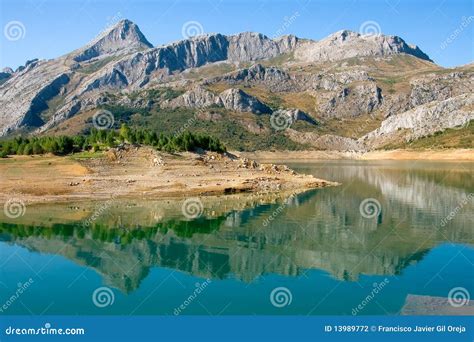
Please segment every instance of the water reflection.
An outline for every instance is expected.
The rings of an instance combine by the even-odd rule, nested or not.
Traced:
[[[237,278],[248,283],[265,274],[296,276],[309,269],[325,270],[339,280],[356,280],[362,275],[399,275],[407,266],[418,263],[431,248],[443,242],[472,244],[474,240],[473,207],[472,199],[463,202],[472,190],[473,178],[472,165],[428,164],[409,166],[396,163],[371,163],[335,162],[331,163],[293,165],[296,169],[344,183],[339,187],[310,191],[294,196],[268,198],[239,196],[206,199],[204,215],[196,220],[185,219],[180,210],[181,201],[116,201],[105,213],[88,225],[83,224],[100,204],[53,205],[28,208],[28,213],[21,223],[4,217],[0,226],[0,242],[22,246],[34,252],[61,255],[68,259],[97,271],[104,278],[105,283],[126,293],[135,291],[155,266],[177,270],[200,277],[216,279]],[[376,198],[381,204],[382,210],[378,216],[368,220],[359,213],[359,205],[365,198]],[[445,225],[440,222],[461,203],[465,203]]]

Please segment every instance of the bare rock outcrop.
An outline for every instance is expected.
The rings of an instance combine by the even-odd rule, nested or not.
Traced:
[[[429,135],[447,128],[461,127],[468,124],[472,120],[474,120],[474,94],[463,94],[446,100],[430,102],[416,107],[403,113],[389,117],[382,122],[381,127],[371,132],[358,140],[372,148],[381,147],[393,139],[398,137],[399,132],[403,131],[403,136],[405,140],[415,139]]]
[[[17,129],[24,127],[38,127],[45,123],[39,114],[48,107],[46,102],[58,94],[61,90],[69,81],[68,69],[58,63],[46,61],[40,61],[33,64],[30,64],[20,71],[16,72],[2,84],[0,86],[0,136],[5,135]]]
[[[438,101],[445,100],[451,97],[466,93],[474,93],[474,74],[471,72],[453,72],[446,74],[430,74],[423,77],[412,80],[411,85],[412,87],[410,95],[410,103],[413,107],[433,101],[438,100]]]
[[[329,99],[321,104],[320,110],[323,116],[334,118],[347,117],[356,117],[365,114],[370,114],[382,104],[383,99],[381,89],[377,86],[375,82],[369,82],[346,87],[336,92],[332,92]]]
[[[259,33],[249,32],[245,32],[238,34],[227,37],[228,42],[227,59],[232,62],[252,61],[271,58],[291,51],[295,48],[298,40],[293,36],[289,36],[276,40],[271,39],[264,35]]]
[[[295,108],[291,108],[287,109],[280,109],[272,113],[275,115],[278,113],[278,115],[283,115],[288,116],[289,120],[288,122],[292,123],[298,121],[305,121],[313,125],[317,125],[317,121],[312,117],[306,113],[299,109]]]
[[[243,112],[251,112],[256,114],[260,114],[271,113],[271,109],[266,105],[254,97],[249,95],[240,89],[233,88],[223,91],[219,96],[224,106],[226,109],[233,110]]]
[[[346,59],[355,57],[372,56],[385,56],[402,53],[409,54],[424,60],[431,61],[428,56],[424,53],[416,46],[407,44],[403,39],[397,36],[379,35],[362,35],[358,33],[347,30],[343,30],[335,33],[320,41],[309,41],[304,44],[300,44],[295,52],[295,58],[301,61],[310,62],[333,61]]]
[[[323,72],[312,75],[305,75],[301,76],[298,80],[298,84],[306,89],[315,90],[319,90],[323,89],[329,91],[336,91],[342,87],[347,86],[355,82],[362,82],[366,81],[373,82],[375,79],[371,78],[365,70],[348,70],[334,73]]]
[[[223,107],[229,110],[241,112],[250,112],[256,114],[264,114],[271,113],[271,109],[266,105],[256,98],[244,92],[243,90],[235,88],[228,89],[216,95],[200,86],[195,86],[195,87],[174,99],[162,102],[161,106],[167,108],[177,108],[181,107],[188,108],[207,108],[213,106]]]
[[[304,145],[308,145],[319,150],[328,150],[351,151],[362,151],[365,149],[364,145],[360,142],[354,139],[328,134],[320,135],[316,133],[310,132],[299,132],[290,128],[290,129],[285,130],[285,134],[292,140],[296,142]]]
[[[290,91],[299,88],[295,81],[295,78],[287,72],[277,67],[265,67],[257,63],[248,68],[240,69],[234,72],[208,79],[203,82],[205,84],[210,84],[222,82],[231,85],[242,84],[246,86],[259,85],[264,85],[273,91]]]
[[[180,96],[171,100],[163,101],[161,104],[162,107],[167,108],[176,108],[180,107],[189,108],[204,108],[212,106],[223,106],[222,99],[221,101],[220,97],[209,91],[199,86],[195,86]]]

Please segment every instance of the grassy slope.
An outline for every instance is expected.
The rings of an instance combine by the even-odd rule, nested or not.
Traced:
[[[258,116],[248,113],[235,113],[220,108],[214,110],[211,118],[195,115],[194,111],[185,109],[173,110],[160,110],[152,112],[149,116],[136,115],[131,118],[130,123],[134,126],[145,126],[158,132],[175,132],[184,129],[188,129],[194,132],[200,132],[209,134],[218,138],[230,149],[241,150],[246,150],[289,149],[294,150],[307,148],[307,146],[297,144],[287,139],[282,132],[276,132],[270,129],[269,115],[262,116]],[[256,129],[260,128],[260,131],[254,133],[245,128],[246,125],[251,125]]]

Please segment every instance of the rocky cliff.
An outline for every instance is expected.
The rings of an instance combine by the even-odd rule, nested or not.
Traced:
[[[341,60],[349,58],[367,56],[384,56],[403,53],[411,55],[424,60],[431,61],[429,57],[416,46],[409,45],[401,38],[397,36],[387,36],[379,34],[365,35],[347,30],[341,30],[318,42],[310,41],[300,46],[296,50],[295,54],[298,59],[310,62],[319,61],[330,61]]]

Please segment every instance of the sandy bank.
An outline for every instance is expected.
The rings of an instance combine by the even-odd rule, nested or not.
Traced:
[[[474,161],[474,149],[447,149],[445,150],[398,150],[382,151],[360,152],[319,151],[279,151],[271,152],[267,151],[247,152],[241,152],[241,156],[257,160],[261,162],[270,161],[306,161],[329,160],[338,160],[342,159],[357,160],[412,160],[467,161]]]
[[[5,202],[14,197],[19,197],[24,201],[30,203],[53,202],[70,202],[80,200],[97,200],[113,198],[168,198],[243,193],[273,193],[304,190],[338,184],[316,178],[311,175],[299,175],[284,165],[262,164],[230,154],[205,153],[201,154],[189,153],[171,154],[161,153],[146,147],[137,148],[131,147],[121,150],[112,150],[99,157],[92,158],[62,157],[48,155],[36,156],[17,156],[0,160],[0,202]]]

